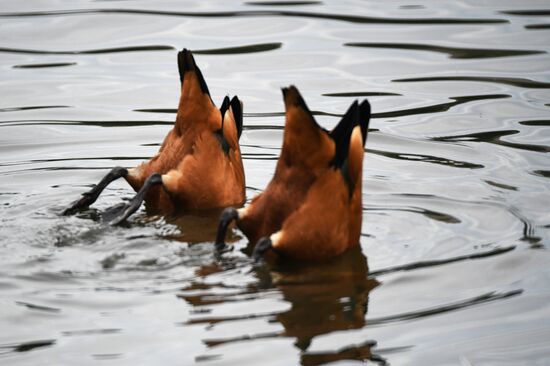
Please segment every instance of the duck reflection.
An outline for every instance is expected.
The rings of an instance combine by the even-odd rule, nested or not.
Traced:
[[[313,339],[318,336],[338,331],[363,328],[366,324],[366,316],[370,291],[378,285],[377,281],[368,277],[367,258],[361,253],[361,247],[356,247],[328,263],[316,264],[279,264],[265,265],[255,268],[252,273],[258,279],[256,283],[238,289],[232,286],[218,283],[210,286],[196,284],[184,290],[180,297],[196,307],[218,305],[230,302],[262,298],[266,291],[278,290],[291,306],[288,310],[267,314],[254,313],[232,317],[203,317],[190,320],[188,324],[205,323],[211,325],[227,322],[256,318],[265,318],[268,322],[281,324],[284,330],[270,333],[246,334],[228,338],[211,338],[203,340],[206,345],[213,347],[218,345],[264,338],[287,337],[295,338],[295,346],[301,350],[301,363],[305,365],[315,365],[338,360],[350,359],[357,360],[376,360],[370,349],[375,345],[375,341],[367,341],[359,345],[322,353],[313,353],[307,351]],[[231,289],[236,290],[227,295],[218,295]],[[211,272],[211,268],[207,271],[198,270],[200,273]]]
[[[367,258],[361,253],[360,247],[357,247],[329,263],[305,265],[288,265],[284,267],[274,268],[269,274],[274,285],[282,292],[284,299],[292,305],[290,309],[276,316],[276,321],[282,324],[285,330],[283,335],[296,338],[296,346],[302,350],[307,350],[313,338],[320,335],[341,330],[362,328],[365,324],[365,317],[368,307],[368,296],[370,291],[379,284],[376,280],[367,278],[368,274]]]

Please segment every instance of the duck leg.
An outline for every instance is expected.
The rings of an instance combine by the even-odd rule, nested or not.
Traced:
[[[113,181],[119,178],[128,176],[128,169],[121,167],[115,167],[96,185],[89,191],[82,194],[82,196],[79,200],[75,201],[67,208],[63,211],[62,215],[70,215],[74,214],[79,211],[87,208],[96,201],[98,197],[105,188]]]
[[[146,179],[143,185],[136,195],[131,199],[129,203],[125,204],[122,208],[122,213],[114,218],[108,223],[111,225],[118,225],[127,219],[133,213],[138,210],[144,200],[146,194],[149,190],[152,187],[159,184],[162,184],[162,177],[159,173],[154,173]]]
[[[254,248],[253,252],[252,257],[255,263],[257,263],[262,259],[264,255],[268,250],[273,248],[272,243],[270,237],[264,237],[260,239],[259,240]]]
[[[235,208],[229,207],[224,209],[220,217],[216,239],[215,246],[217,252],[221,252],[226,249],[225,238],[228,226],[233,221],[238,220],[239,217],[238,212]]]

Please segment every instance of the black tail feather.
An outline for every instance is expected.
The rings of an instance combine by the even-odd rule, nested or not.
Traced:
[[[241,101],[239,100],[237,96],[234,96],[230,102],[235,121],[238,134],[238,139],[241,136],[243,128],[243,113]]]
[[[202,92],[210,96],[210,93],[207,85],[202,73],[196,64],[193,56],[190,50],[184,49],[178,53],[178,67],[180,78],[181,83],[183,84],[186,71],[194,71],[198,78]]]
[[[361,130],[363,141],[363,146],[364,146],[366,142],[371,115],[371,108],[370,104],[366,98],[359,106],[359,122]]]
[[[335,142],[336,148],[335,156],[331,164],[336,167],[342,167],[345,161],[347,161],[350,139],[353,129],[358,124],[359,118],[359,111],[358,102],[354,101],[335,128],[329,133],[331,137]]]
[[[354,101],[335,128],[330,133],[331,138],[335,141],[336,149],[335,156],[331,163],[332,166],[340,170],[345,180],[348,185],[350,197],[351,198],[355,188],[355,182],[350,179],[350,175],[348,162],[348,158],[351,136],[354,128],[359,125],[361,130],[363,146],[365,145],[367,135],[371,109],[368,101],[364,100],[360,105],[357,101]]]
[[[225,115],[225,114],[229,108],[230,104],[230,100],[228,96],[226,95],[223,100],[222,104],[220,108],[221,118],[222,116],[222,122]]]
[[[224,121],[225,114],[229,108],[230,104],[230,100],[228,96],[225,96],[221,106],[220,109],[222,124],[220,129],[216,131],[215,130],[215,135],[219,142],[222,149],[226,155],[230,155],[229,154],[230,147],[224,134],[224,127],[225,119]]]
[[[178,67],[180,78],[180,80],[183,84],[184,80],[184,77],[186,72],[191,71],[195,71],[196,67],[195,63],[190,50],[184,49],[182,51],[178,52]]]

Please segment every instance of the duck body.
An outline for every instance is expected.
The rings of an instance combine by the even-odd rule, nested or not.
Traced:
[[[351,106],[335,129],[330,132],[318,126],[296,87],[283,89],[286,112],[286,118],[282,149],[273,178],[264,191],[255,197],[248,206],[238,210],[223,212],[219,230],[224,230],[224,218],[236,219],[236,224],[254,246],[254,256],[258,257],[269,251],[279,256],[300,260],[323,261],[339,255],[348,249],[359,244],[362,216],[362,172],[363,150],[370,114],[370,106],[366,100],[360,105],[356,102]],[[219,248],[223,235],[219,233],[217,243]]]
[[[183,211],[203,210],[243,204],[245,199],[245,179],[239,143],[239,138],[242,131],[242,104],[236,96],[231,99],[226,96],[219,110],[213,103],[206,83],[190,51],[184,50],[178,53],[178,63],[181,85],[181,93],[175,125],[168,133],[157,154],[149,160],[132,169],[116,168],[110,173],[114,179],[108,178],[105,185],[100,182],[94,189],[101,191],[111,181],[122,176],[138,194],[128,208],[132,212],[126,212],[113,222],[118,223],[126,219],[144,200],[148,209],[161,214],[168,215]],[[67,209],[66,213],[87,207],[96,199],[99,193],[89,192],[84,194],[82,199]],[[85,199],[92,195],[93,200]]]

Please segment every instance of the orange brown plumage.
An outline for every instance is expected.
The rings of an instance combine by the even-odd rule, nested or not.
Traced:
[[[330,133],[319,126],[296,88],[283,89],[286,111],[283,145],[273,178],[264,191],[254,198],[247,207],[237,210],[229,208],[222,215],[216,242],[219,249],[223,248],[223,239],[228,221],[235,220],[237,225],[255,247],[253,255],[258,256],[270,249],[281,256],[302,260],[324,260],[337,256],[351,247],[359,244],[362,216],[362,171],[363,151],[370,115],[370,106],[366,100],[361,103],[354,102],[337,126]]]
[[[116,168],[104,180],[65,211],[66,215],[89,206],[110,181],[123,176],[138,194],[128,210],[112,222],[120,223],[139,207],[140,199],[145,201],[148,208],[163,214],[171,214],[180,211],[207,209],[243,204],[245,197],[245,180],[239,144],[239,139],[242,129],[242,104],[236,96],[231,100],[226,96],[219,110],[212,101],[207,85],[190,51],[184,50],[178,53],[178,66],[181,84],[181,92],[176,119],[174,126],[168,133],[157,154],[149,160],[132,169]]]

